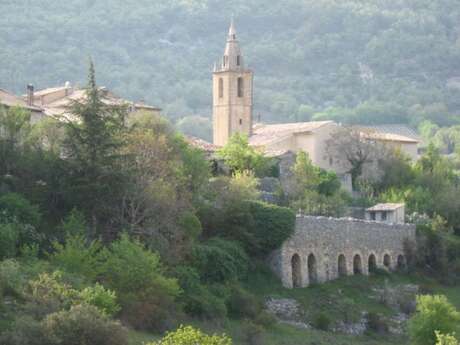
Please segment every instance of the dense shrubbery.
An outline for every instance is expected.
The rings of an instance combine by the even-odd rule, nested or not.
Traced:
[[[158,342],[151,343],[148,345],[193,345],[197,344],[204,345],[231,345],[232,343],[231,339],[224,335],[208,335],[190,326],[186,327],[182,326],[175,331],[169,333]]]
[[[57,312],[50,314],[43,320],[39,321],[26,317],[17,319],[13,329],[0,337],[2,344],[9,345],[20,345],[24,344],[41,345],[85,345],[89,344],[112,345],[125,345],[127,342],[127,337],[125,329],[117,322],[111,320],[100,312],[97,308],[87,305],[76,305],[67,310]]]
[[[450,334],[459,330],[460,320],[460,312],[456,311],[455,307],[450,304],[445,296],[433,295],[435,296],[425,295],[417,297],[417,312],[412,318],[409,323],[409,333],[413,345],[436,345],[436,333],[437,331],[443,334]]]
[[[224,239],[215,238],[195,247],[192,254],[192,264],[198,271],[200,275],[205,282],[217,282],[236,281],[246,276],[248,270],[249,260],[245,252],[237,242],[222,240]]]

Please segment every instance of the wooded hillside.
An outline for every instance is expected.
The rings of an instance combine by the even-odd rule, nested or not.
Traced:
[[[89,54],[95,61],[101,83],[123,96],[136,100],[141,99],[164,108],[167,115],[174,119],[192,115],[209,117],[211,112],[211,94],[210,75],[213,64],[222,54],[230,16],[234,14],[239,36],[247,62],[255,72],[255,112],[267,121],[291,121],[315,118],[332,118],[345,122],[407,122],[416,124],[425,118],[443,126],[457,123],[460,105],[460,7],[457,0],[290,0],[268,2],[257,0],[173,0],[169,1],[127,0],[112,0],[65,2],[55,0],[31,1],[1,1],[1,12],[9,15],[0,16],[0,86],[22,94],[27,83],[34,83],[38,89],[75,80],[83,84]]]

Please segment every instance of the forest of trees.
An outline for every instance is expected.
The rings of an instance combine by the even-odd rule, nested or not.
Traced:
[[[11,35],[0,35],[0,86],[22,94],[28,82],[39,88],[49,87],[69,81],[84,84],[83,76],[88,55],[92,56],[99,67],[100,82],[122,96],[135,100],[144,99],[149,103],[163,107],[166,114],[175,121],[191,116],[200,116],[182,124],[183,129],[209,139],[210,130],[202,131],[211,114],[211,92],[210,75],[213,63],[222,56],[230,16],[234,14],[238,32],[248,67],[255,71],[255,115],[260,114],[263,120],[281,122],[328,118],[344,122],[379,123],[385,122],[417,124],[425,118],[440,126],[457,124],[460,112],[460,10],[457,0],[283,0],[268,4],[260,0],[232,0],[224,2],[214,0],[130,1],[111,0],[68,2],[47,0],[43,1],[1,1],[2,11],[9,16],[0,16],[0,28]],[[200,128],[191,128],[197,120],[204,124]]]

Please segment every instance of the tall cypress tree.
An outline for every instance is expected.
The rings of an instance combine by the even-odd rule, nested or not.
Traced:
[[[103,102],[103,92],[96,85],[94,64],[90,61],[88,81],[84,99],[76,101],[72,104],[70,117],[65,119],[66,138],[64,144],[66,157],[70,164],[68,195],[69,201],[85,212],[91,225],[91,236],[106,235],[111,229],[111,219],[123,185],[123,178],[119,165],[125,118],[127,114],[127,107],[110,105]]]

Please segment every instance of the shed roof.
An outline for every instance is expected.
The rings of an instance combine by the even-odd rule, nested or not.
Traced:
[[[405,206],[405,204],[403,203],[380,203],[376,205],[366,209],[366,211],[393,211],[400,208]]]

